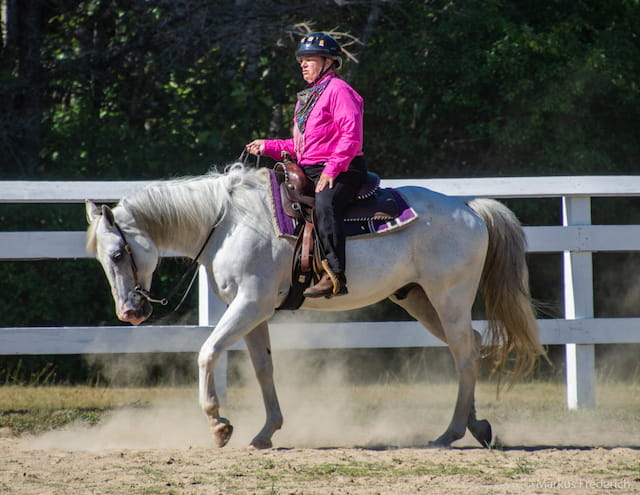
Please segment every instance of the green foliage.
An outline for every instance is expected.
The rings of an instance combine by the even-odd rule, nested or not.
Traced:
[[[374,168],[387,176],[472,176],[544,174],[633,173],[640,140],[636,123],[640,112],[639,4],[629,0],[606,2],[523,1],[505,5],[494,0],[476,2],[407,0],[403,2],[371,2],[314,6],[296,1],[286,8],[268,0],[240,8],[231,1],[214,6],[196,0],[183,9],[169,1],[134,5],[88,1],[75,8],[51,7],[43,29],[39,63],[46,72],[46,84],[41,86],[43,136],[37,177],[111,179],[172,176],[204,172],[213,165],[224,165],[238,156],[244,143],[255,136],[288,136],[295,92],[303,86],[292,55],[303,22],[313,19],[313,29],[335,28],[367,43],[348,46],[361,62],[346,64],[345,75],[366,98],[366,152]],[[27,170],[7,137],[0,144],[8,147],[0,174],[6,178],[21,176]],[[22,83],[11,70],[0,76],[0,99],[18,93]]]
[[[632,123],[639,118],[640,94],[636,75],[640,72],[638,29],[640,25],[640,8],[636,2],[617,1],[604,4],[591,2],[519,2],[507,5],[497,2],[407,2],[390,12],[365,54],[366,60],[356,78],[367,94],[368,134],[384,128],[385,134],[369,141],[368,149],[389,175],[447,176],[632,173],[636,170],[638,130]],[[405,26],[403,33],[392,26]]]

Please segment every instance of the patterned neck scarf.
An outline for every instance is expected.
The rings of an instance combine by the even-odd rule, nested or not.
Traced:
[[[295,119],[300,133],[304,134],[306,126],[307,120],[315,104],[329,83],[335,76],[333,75],[328,77],[323,81],[309,88],[307,88],[297,93],[297,98],[299,103],[298,108],[295,114]]]

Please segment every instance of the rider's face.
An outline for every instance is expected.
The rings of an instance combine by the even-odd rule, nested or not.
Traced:
[[[332,61],[323,56],[303,56],[298,58],[300,65],[303,79],[308,83],[314,82],[321,73]]]

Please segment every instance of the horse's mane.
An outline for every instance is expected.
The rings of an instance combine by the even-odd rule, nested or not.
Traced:
[[[229,215],[256,218],[255,210],[264,211],[265,202],[259,200],[260,191],[264,191],[268,176],[265,169],[257,169],[246,167],[240,163],[234,163],[226,168],[223,174],[214,169],[205,175],[153,182],[139,191],[121,200],[120,205],[134,217],[136,224],[158,242],[163,243],[171,230],[167,226],[176,226],[196,232],[201,237],[206,235],[213,226]],[[90,226],[87,237],[87,248],[95,246],[94,226]]]
[[[97,240],[96,231],[98,222],[94,220],[90,224],[86,233],[86,248],[87,252],[91,254],[95,254],[97,250]]]

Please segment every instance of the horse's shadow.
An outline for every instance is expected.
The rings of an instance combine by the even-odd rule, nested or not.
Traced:
[[[603,450],[611,450],[622,448],[640,452],[640,445],[553,445],[549,444],[529,445],[508,445],[492,446],[488,449],[479,446],[468,446],[436,447],[425,445],[389,445],[375,444],[373,445],[355,445],[351,447],[343,446],[335,446],[313,447],[312,450],[325,451],[329,451],[347,449],[353,449],[367,451],[391,451],[404,449],[427,450],[468,451],[481,450],[486,450],[504,452],[534,452],[550,450],[563,451],[580,451]],[[297,447],[274,447],[274,451],[289,451],[297,449]]]
[[[603,450],[611,450],[619,448],[623,448],[636,451],[640,451],[640,445],[559,445],[541,444],[539,445],[507,445],[493,448],[493,450],[504,451],[506,452],[511,451],[534,452],[547,450],[570,451],[580,451]],[[475,447],[461,447],[461,449],[475,449]]]

